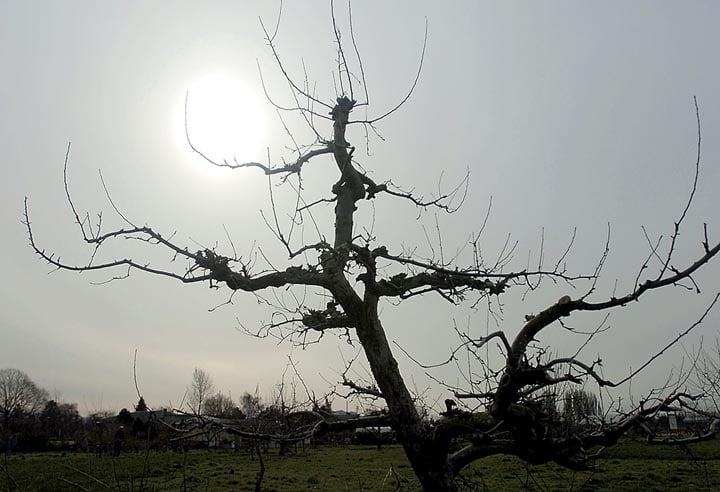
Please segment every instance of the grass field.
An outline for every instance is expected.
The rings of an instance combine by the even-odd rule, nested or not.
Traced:
[[[174,490],[195,491],[253,490],[260,463],[246,452],[216,451],[193,451],[188,453],[160,452],[125,454],[119,458],[97,457],[92,454],[32,454],[4,457],[0,469],[0,490],[47,491],[79,490],[154,491]],[[476,490],[506,491],[517,490],[657,491],[676,490],[720,490],[720,440],[694,446],[688,451],[648,446],[644,444],[629,442],[610,450],[594,472],[573,473],[554,465],[528,466],[509,456],[496,456],[478,463],[465,474],[481,485]],[[394,491],[400,481],[405,490],[418,490],[418,485],[400,447],[388,445],[381,450],[370,447],[349,446],[309,448],[286,457],[279,457],[273,449],[264,455],[265,469],[263,491]]]

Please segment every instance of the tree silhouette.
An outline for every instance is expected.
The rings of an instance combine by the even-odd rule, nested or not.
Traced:
[[[125,426],[130,426],[133,422],[133,418],[130,412],[127,408],[122,408],[118,414],[115,419],[118,423]]]
[[[206,398],[203,403],[203,415],[221,418],[238,418],[242,415],[240,409],[236,406],[231,397],[219,392]]]
[[[214,385],[210,376],[207,372],[199,368],[195,368],[193,374],[191,384],[188,390],[188,403],[192,412],[199,415],[202,413],[205,402],[211,395],[214,389]]]
[[[373,204],[381,213],[394,211],[397,200],[422,209],[453,212],[467,190],[466,180],[457,188],[428,199],[394,186],[387,175],[381,183],[373,179],[356,162],[354,141],[363,135],[348,136],[351,127],[374,133],[376,123],[392,115],[407,102],[419,78],[425,49],[423,45],[418,71],[406,96],[373,117],[367,114],[370,103],[364,68],[351,27],[349,45],[340,35],[333,12],[333,31],[338,47],[337,68],[338,94],[329,99],[316,96],[307,80],[294,80],[276,49],[275,35],[264,30],[269,47],[290,91],[292,104],[282,105],[271,99],[278,109],[301,117],[316,137],[314,142],[297,146],[294,158],[279,164],[210,159],[188,139],[192,150],[217,167],[259,170],[296,196],[297,204],[286,227],[282,225],[275,207],[266,222],[288,255],[284,267],[281,258],[260,267],[252,260],[221,252],[218,248],[192,249],[154,227],[137,224],[112,205],[124,225],[106,231],[106,222],[94,224],[76,208],[70,193],[67,177],[69,146],[64,169],[66,196],[81,235],[92,251],[87,263],[70,265],[41,247],[35,239],[26,202],[25,222],[32,247],[41,258],[59,269],[78,271],[119,269],[118,279],[136,271],[167,277],[187,284],[202,283],[248,293],[297,288],[321,294],[328,301],[322,306],[276,304],[272,320],[255,334],[274,334],[293,343],[316,341],[325,333],[333,330],[359,343],[372,375],[372,381],[351,380],[345,371],[341,384],[351,393],[385,401],[388,413],[340,422],[328,422],[318,411],[316,426],[277,438],[282,442],[365,425],[391,425],[425,491],[456,491],[456,477],[470,463],[494,454],[511,454],[531,463],[555,462],[573,469],[591,468],[598,448],[612,445],[629,429],[645,429],[642,424],[668,408],[679,407],[691,411],[698,396],[673,388],[628,410],[618,408],[616,418],[595,431],[559,437],[550,431],[558,415],[549,415],[542,400],[552,389],[590,381],[605,389],[625,384],[701,323],[719,298],[717,294],[703,314],[660,351],[619,382],[606,379],[600,369],[601,360],[587,361],[578,356],[556,357],[537,343],[546,328],[560,324],[577,313],[609,311],[646,298],[656,291],[688,283],[696,286],[693,275],[719,254],[720,243],[711,243],[706,229],[692,261],[678,261],[679,234],[695,195],[700,165],[700,122],[698,113],[698,149],[693,190],[666,241],[651,242],[647,260],[639,266],[631,289],[604,297],[595,289],[610,248],[606,246],[599,262],[582,273],[570,273],[563,264],[572,243],[550,268],[513,267],[513,251],[506,250],[493,262],[483,257],[479,233],[472,236],[470,258],[448,260],[439,254],[431,258],[418,257],[411,246],[395,252],[356,223],[356,212]],[[545,278],[572,287],[575,296],[564,295],[536,314],[528,315],[516,331],[503,329],[479,338],[458,330],[459,344],[445,364],[450,365],[462,350],[483,370],[466,376],[469,388],[452,387],[454,398],[463,403],[432,426],[418,410],[418,402],[401,373],[380,316],[380,303],[397,304],[413,297],[435,295],[454,304],[498,303],[508,291],[538,289]],[[170,259],[165,267],[155,266],[141,258],[120,257],[110,261],[95,261],[98,250],[126,237],[142,241],[150,248],[165,249]],[[327,156],[333,163],[325,169],[335,180],[324,196],[307,198],[302,193],[301,171]],[[314,222],[313,209],[327,203],[334,204],[332,221],[325,225]],[[484,351],[496,342],[503,364],[491,368]],[[318,240],[305,242],[293,229],[311,223]],[[198,411],[209,391],[191,398]],[[242,399],[242,410],[250,416],[249,403]],[[360,106],[366,115],[351,119]],[[256,439],[273,439],[264,433]],[[330,129],[331,138],[320,136]],[[253,435],[237,429],[239,435]]]
[[[29,415],[41,410],[48,397],[48,392],[35,384],[26,373],[20,370],[12,368],[0,369],[0,414],[2,414],[2,423],[4,431],[9,429],[13,419],[23,414]]]
[[[149,410],[145,402],[144,397],[140,396],[138,403],[135,406],[135,410],[139,412],[141,411],[145,411]]]
[[[43,429],[48,436],[52,438],[70,438],[74,432],[82,428],[82,420],[79,414],[76,404],[64,403],[58,403],[54,400],[48,400],[39,416]]]

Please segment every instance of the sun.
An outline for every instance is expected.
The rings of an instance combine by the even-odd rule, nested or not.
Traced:
[[[267,117],[260,95],[252,91],[239,79],[217,75],[210,75],[197,80],[188,87],[186,110],[187,133],[194,147],[216,162],[226,161],[231,162],[235,159],[239,162],[258,161],[262,162],[266,140]],[[215,167],[207,163],[203,163],[210,167]]]

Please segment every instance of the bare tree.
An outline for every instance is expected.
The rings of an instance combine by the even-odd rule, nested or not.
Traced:
[[[192,412],[198,415],[201,415],[206,401],[211,395],[214,389],[214,385],[210,376],[207,372],[199,368],[195,368],[193,374],[191,384],[188,390],[188,404]]]
[[[710,414],[715,415],[720,415],[720,339],[716,338],[713,345],[705,348],[693,357],[696,361],[696,369],[692,377],[691,385],[695,393],[704,395],[703,402],[704,410]]]
[[[566,390],[562,397],[563,401],[562,418],[566,427],[573,432],[580,430],[582,426],[592,424],[591,419],[601,415],[601,406],[596,396],[592,393],[581,388],[573,388]]]
[[[48,398],[48,392],[35,384],[26,373],[20,370],[12,368],[0,369],[0,412],[3,418],[2,422],[4,429],[8,429],[12,421],[12,419],[20,414],[32,414],[41,410]]]
[[[264,408],[262,401],[256,390],[254,395],[246,391],[240,398],[240,408],[247,418],[252,418],[257,417]]]
[[[72,200],[67,179],[68,149],[64,174],[67,199],[82,238],[91,248],[89,261],[70,265],[36,243],[26,202],[25,220],[32,249],[45,261],[57,268],[76,271],[121,270],[114,278],[124,278],[135,270],[189,283],[202,283],[248,293],[277,292],[272,319],[253,334],[274,337],[307,345],[332,331],[359,343],[371,372],[366,381],[351,379],[347,370],[340,383],[349,393],[384,401],[387,414],[330,423],[317,413],[315,424],[276,438],[284,443],[331,431],[369,425],[389,425],[394,429],[423,488],[429,491],[456,491],[456,477],[472,462],[494,454],[511,454],[531,463],[555,462],[575,470],[592,467],[596,449],[616,443],[620,436],[673,406],[692,410],[697,396],[681,391],[679,384],[652,394],[631,409],[617,408],[617,417],[593,432],[558,437],[549,432],[552,418],[545,410],[544,395],[563,385],[593,382],[603,389],[624,385],[702,322],[720,295],[716,295],[704,313],[627,377],[615,382],[602,376],[600,360],[584,361],[578,353],[567,357],[554,357],[539,342],[548,326],[566,326],[567,318],[581,312],[606,312],[645,299],[658,290],[697,284],[693,276],[720,252],[720,243],[711,243],[706,227],[691,261],[678,261],[679,235],[695,194],[700,168],[700,122],[698,114],[698,147],[694,183],[686,204],[667,237],[650,240],[647,259],[640,266],[629,290],[605,296],[595,289],[609,251],[607,244],[597,264],[578,274],[567,271],[564,261],[573,242],[547,269],[541,252],[537,268],[513,267],[513,247],[508,245],[494,261],[483,257],[479,232],[470,240],[468,258],[446,259],[442,252],[423,259],[411,248],[393,251],[356,223],[356,211],[374,201],[377,207],[397,207],[390,200],[398,200],[418,208],[453,212],[462,201],[467,185],[427,198],[395,187],[389,179],[377,183],[358,164],[347,130],[354,127],[372,135],[379,121],[394,114],[408,100],[420,75],[424,50],[410,91],[393,106],[370,116],[366,76],[350,20],[350,42],[342,38],[333,12],[333,30],[337,46],[337,94],[330,98],[317,96],[310,81],[291,77],[278,52],[274,34],[264,30],[269,47],[290,92],[290,103],[283,105],[272,99],[278,110],[298,115],[317,138],[307,145],[296,144],[294,157],[279,164],[212,160],[190,143],[191,149],[216,166],[237,169],[253,168],[284,185],[297,203],[287,224],[282,224],[274,202],[275,186],[269,186],[273,210],[265,220],[289,258],[268,260],[264,263],[208,248],[194,251],[156,228],[135,223],[110,202],[124,225],[108,230],[79,211]],[[449,404],[438,424],[430,425],[417,410],[418,402],[402,375],[379,314],[380,303],[396,304],[417,296],[434,295],[454,304],[487,305],[490,313],[500,318],[501,298],[510,291],[538,290],[545,278],[573,289],[575,296],[564,295],[514,328],[506,326],[479,339],[457,329],[458,345],[444,364],[452,364],[462,350],[480,369],[463,375],[468,387],[449,387],[461,405]],[[97,260],[97,252],[126,237],[166,251],[170,261],[164,266],[155,266],[140,258],[121,257],[108,261]],[[333,160],[326,172],[336,179],[325,196],[304,197],[300,171],[327,156]],[[206,375],[197,369],[190,400],[198,411],[209,393]],[[326,203],[334,204],[333,220],[326,224],[317,223],[312,211]],[[302,301],[311,291],[328,301],[321,306],[312,306]],[[493,366],[486,350],[496,342],[502,362]],[[310,242],[295,229],[308,223],[318,239]],[[236,434],[260,440],[274,437],[235,429]],[[293,303],[283,301],[284,290],[300,289]],[[350,118],[359,107],[364,109],[361,119]],[[332,137],[321,137],[326,131],[320,124],[328,125]],[[250,401],[242,400],[243,410],[249,414]],[[602,325],[588,336],[588,342],[602,329]]]

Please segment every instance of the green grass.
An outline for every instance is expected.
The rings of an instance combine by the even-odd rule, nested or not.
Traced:
[[[720,440],[695,444],[686,450],[676,447],[652,446],[642,442],[628,441],[606,451],[593,472],[573,472],[552,463],[539,466],[529,466],[512,456],[494,456],[476,463],[463,473],[467,476],[486,486],[488,490],[528,490],[635,491],[645,492],[675,490],[711,491],[720,490]]]
[[[152,491],[177,490],[198,491],[253,490],[259,465],[247,452],[213,451],[194,451],[187,453],[160,452],[125,454],[116,460],[108,457],[98,458],[91,454],[31,454],[10,456],[0,467],[0,490],[46,491],[81,490]],[[556,465],[528,466],[511,456],[496,456],[480,461],[465,471],[464,475],[483,485],[490,491],[534,490],[639,491],[694,490],[720,490],[720,440],[693,446],[688,452],[675,448],[652,447],[641,443],[628,442],[610,450],[594,472],[573,473]],[[286,457],[279,457],[274,449],[264,455],[266,470],[263,482],[263,491],[393,491],[398,483],[390,471],[392,467],[406,490],[418,490],[417,482],[400,446],[385,446],[380,452],[373,447],[350,446],[309,448]]]
[[[252,459],[248,452],[214,451],[192,451],[188,453],[152,453],[124,454],[115,460],[108,457],[98,458],[91,454],[32,454],[11,456],[7,463],[10,475],[21,490],[46,491],[81,490],[77,485],[90,490],[190,490],[253,490],[260,461]],[[285,457],[278,456],[276,450],[271,450],[263,455],[266,469],[263,481],[263,491],[368,491],[383,490],[383,482],[392,464],[399,477],[407,484],[413,483],[414,477],[401,448],[397,446],[386,446],[380,451],[372,447],[358,447],[338,448],[328,447],[310,448]],[[0,490],[12,489],[5,471],[0,467]],[[393,490],[389,478],[385,490]]]

